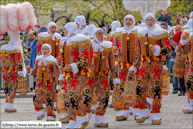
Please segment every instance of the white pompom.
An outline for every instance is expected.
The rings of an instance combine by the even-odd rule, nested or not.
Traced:
[[[0,21],[1,25],[0,23],[1,30],[0,28],[0,35],[3,35],[8,29],[7,15],[7,10],[6,6],[0,5],[1,9],[1,16]]]
[[[123,0],[123,4],[127,10],[132,11],[140,11],[142,16],[144,17],[146,15],[144,14],[151,13],[155,14],[157,10],[158,11],[162,9],[167,9],[170,5],[170,0],[142,0],[144,1],[138,0],[131,0],[133,1],[127,0]]]
[[[17,4],[18,10],[18,17],[19,29],[22,33],[23,32],[28,28],[29,24],[28,15],[27,8],[22,4]]]
[[[37,23],[37,19],[34,12],[34,9],[31,3],[27,2],[25,2],[21,4],[24,4],[27,9],[28,15],[29,24],[27,29],[30,30],[34,28]]]
[[[18,20],[17,13],[18,9],[16,5],[17,4],[9,4],[7,5],[8,9],[8,26],[9,30],[14,31],[18,28]]]
[[[160,9],[167,9],[170,5],[171,4],[170,0],[163,0],[165,1],[160,1],[159,5]]]

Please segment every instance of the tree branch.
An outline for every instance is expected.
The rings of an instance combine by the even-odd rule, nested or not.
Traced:
[[[106,13],[100,8],[103,6],[98,6],[93,3],[92,0],[89,0],[90,3],[94,6],[98,8],[103,14],[108,14]],[[112,17],[108,15],[112,20],[113,18]],[[100,5],[103,5],[107,2],[104,3]]]
[[[114,18],[116,18],[116,16],[115,12],[116,12],[114,7],[111,2],[111,0],[109,0],[109,3],[113,9]],[[116,6],[116,3],[115,4]]]

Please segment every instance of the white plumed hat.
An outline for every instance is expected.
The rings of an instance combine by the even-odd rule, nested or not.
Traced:
[[[18,29],[22,32],[26,30],[30,30],[34,28],[37,23],[37,19],[34,12],[34,9],[31,3],[27,2],[23,2],[25,3],[11,4],[9,4],[5,6],[4,5],[0,5],[1,9],[1,17],[0,21],[1,25],[0,35],[1,35],[8,31],[14,31]]]

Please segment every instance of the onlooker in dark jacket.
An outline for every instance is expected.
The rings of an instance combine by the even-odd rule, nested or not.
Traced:
[[[161,22],[165,22],[170,26],[172,26],[172,18],[169,14],[167,10],[168,9],[163,9],[162,14],[159,18],[158,16],[157,22],[158,20],[161,24]]]

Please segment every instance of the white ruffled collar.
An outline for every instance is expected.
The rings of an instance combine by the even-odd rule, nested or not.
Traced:
[[[149,38],[150,37],[153,35],[154,35],[158,36],[162,34],[163,34],[168,32],[164,29],[163,29],[160,27],[156,25],[155,24],[154,28],[150,29],[146,27],[148,26],[145,26],[142,28],[138,30],[138,32],[140,35],[141,33],[144,38],[147,33]]]
[[[57,64],[57,62],[55,58],[53,56],[49,55],[45,57],[42,55],[39,56],[38,57],[37,55],[36,60],[40,60],[38,64],[39,66],[43,63],[41,62],[44,62],[44,66],[48,65],[47,64],[47,62],[45,61],[53,62]]]
[[[14,45],[10,44],[7,44],[3,45],[0,49],[4,50],[8,50],[11,51],[16,49],[17,50],[21,51],[21,49]],[[20,42],[19,41],[19,43],[20,43]]]
[[[69,46],[69,42],[72,41],[73,42],[77,42],[78,41],[79,42],[84,41],[88,39],[89,39],[89,37],[82,34],[78,34],[74,35],[67,40],[66,45]]]
[[[44,32],[37,35],[40,37],[47,37],[52,36],[52,40],[56,41],[54,40],[57,39],[59,40],[62,36],[61,35],[57,33],[53,34],[51,34],[47,32]]]
[[[92,42],[92,43],[94,50],[94,52],[98,52],[100,48],[101,53],[104,49],[103,48],[103,47],[107,48],[111,48],[112,47],[112,43],[109,41],[104,41],[100,43],[96,43],[93,39]]]

